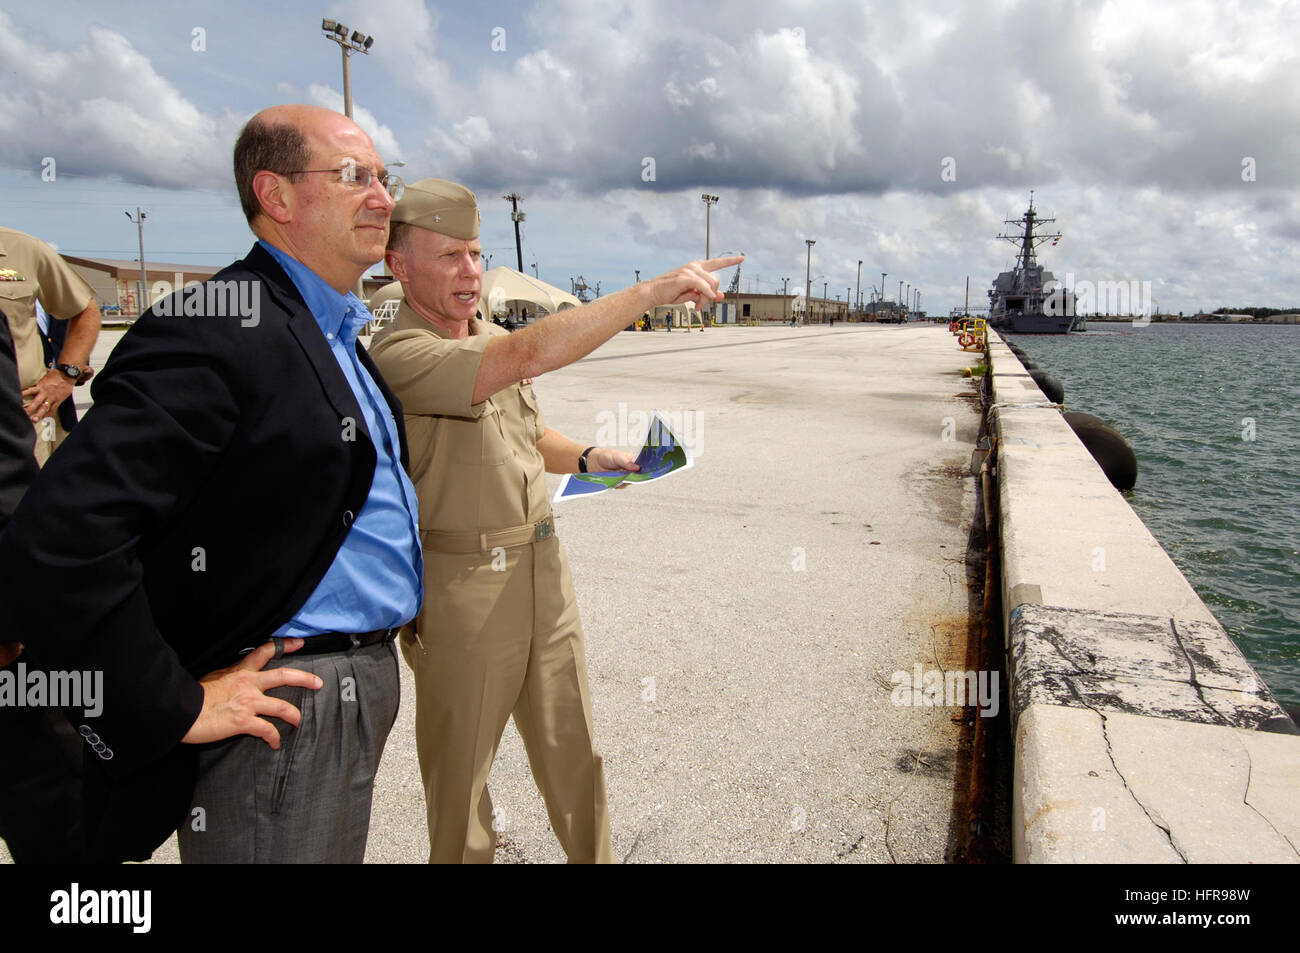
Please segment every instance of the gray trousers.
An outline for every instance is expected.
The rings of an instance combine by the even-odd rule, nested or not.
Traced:
[[[200,752],[199,775],[189,816],[177,831],[183,863],[360,863],[364,859],[374,782],[382,751],[398,711],[400,686],[395,646],[389,642],[348,652],[300,657],[292,653],[268,663],[267,668],[289,666],[316,674],[324,683],[319,690],[282,686],[267,693],[292,702],[303,714],[298,729],[272,718],[281,735],[280,749],[273,750],[262,740],[245,734],[208,745]]]

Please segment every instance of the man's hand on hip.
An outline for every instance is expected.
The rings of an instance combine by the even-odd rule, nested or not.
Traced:
[[[318,676],[297,669],[283,667],[266,670],[262,668],[275,656],[275,645],[269,642],[254,650],[234,666],[213,672],[199,680],[204,692],[203,707],[195,723],[181,739],[183,743],[199,744],[220,740],[240,734],[248,734],[263,739],[273,750],[280,747],[280,736],[275,726],[263,716],[278,718],[296,727],[301,721],[301,712],[289,702],[264,694],[266,690],[287,685],[318,689],[324,684]],[[298,650],[304,643],[301,638],[285,639],[284,649],[286,653]]]
[[[73,386],[72,382],[58,370],[50,370],[35,384],[22,390],[24,408],[34,423],[46,417],[53,416],[59,405],[72,394]]]

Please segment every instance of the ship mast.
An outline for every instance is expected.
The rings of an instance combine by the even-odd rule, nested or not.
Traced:
[[[1060,232],[1035,234],[1035,225],[1042,225],[1055,222],[1055,218],[1042,218],[1037,216],[1033,204],[1033,190],[1031,190],[1029,208],[1020,219],[1004,220],[1004,224],[1020,226],[1016,235],[1001,234],[997,236],[1019,247],[1020,253],[1018,257],[1017,270],[1026,275],[1031,267],[1036,264],[1035,249],[1046,241],[1058,241],[1061,237]]]

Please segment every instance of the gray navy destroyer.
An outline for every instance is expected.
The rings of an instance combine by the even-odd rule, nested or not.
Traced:
[[[1060,232],[1048,233],[1040,230],[1041,226],[1052,223],[1056,219],[1039,217],[1034,208],[1032,190],[1029,207],[1020,219],[1007,219],[1004,224],[1016,226],[1016,234],[1001,234],[997,236],[1019,247],[1019,254],[1014,269],[998,274],[989,293],[989,326],[1012,333],[1063,333],[1086,330],[1084,318],[1077,314],[1075,293],[1060,286],[1051,272],[1044,269],[1037,261],[1035,252],[1038,246],[1048,241],[1055,245],[1061,238]]]

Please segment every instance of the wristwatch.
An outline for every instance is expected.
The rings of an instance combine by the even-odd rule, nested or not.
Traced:
[[[580,473],[588,473],[589,471],[587,465],[587,457],[596,447],[592,446],[585,449],[579,458],[578,464]]]
[[[73,364],[55,364],[54,368],[59,371],[72,381],[75,385],[79,386],[85,384],[93,375],[93,368],[88,366],[84,367]]]

